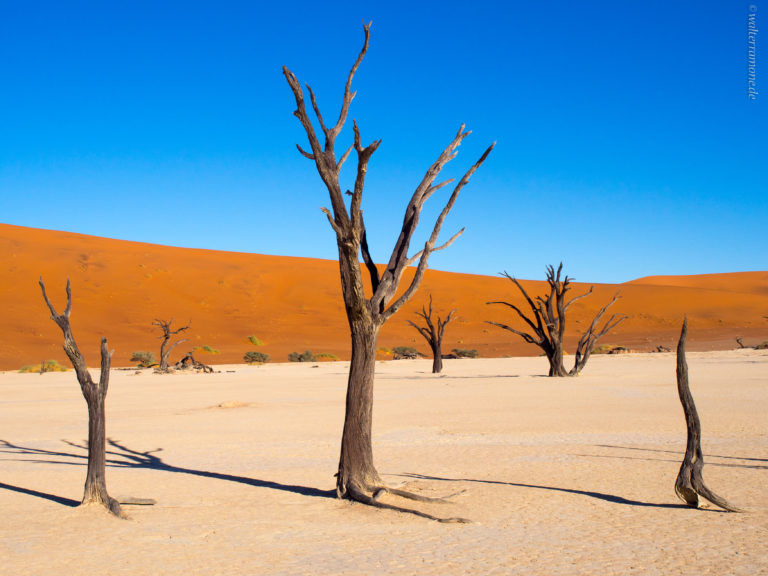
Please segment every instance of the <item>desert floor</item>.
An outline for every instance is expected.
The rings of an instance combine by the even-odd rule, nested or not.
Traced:
[[[221,367],[217,374],[165,375],[115,369],[107,399],[109,448],[108,487],[113,497],[155,498],[155,506],[125,506],[129,520],[116,519],[96,507],[77,507],[85,475],[86,407],[73,373],[0,374],[0,511],[0,574],[555,574],[751,575],[768,573],[768,351],[740,351],[688,353],[692,391],[703,423],[704,476],[711,489],[749,511],[741,514],[686,508],[676,498],[673,487],[685,444],[685,425],[676,389],[674,354],[639,354],[592,357],[583,375],[574,379],[548,379],[544,358],[448,360],[442,376],[432,376],[428,360],[387,362],[378,364],[373,438],[377,467],[387,481],[426,495],[461,493],[448,504],[415,504],[419,510],[446,517],[467,517],[473,524],[442,524],[404,513],[375,509],[335,498],[333,473],[337,464],[348,362]],[[411,503],[387,496],[387,502],[407,506]]]

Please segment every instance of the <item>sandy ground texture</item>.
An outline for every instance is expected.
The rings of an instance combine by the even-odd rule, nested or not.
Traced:
[[[342,423],[347,363],[222,366],[217,374],[164,375],[115,369],[107,401],[109,448],[108,487],[112,496],[156,499],[154,506],[125,506],[129,519],[119,520],[95,507],[77,507],[85,475],[86,407],[73,373],[0,374],[0,511],[0,573],[17,575],[78,574],[284,574],[289,575],[342,574],[751,575],[768,573],[768,417],[768,352],[764,351],[689,352],[692,391],[703,423],[704,478],[712,489],[749,512],[741,514],[685,508],[672,489],[685,445],[685,425],[676,390],[673,353],[592,357],[583,375],[574,379],[548,379],[544,358],[448,360],[443,375],[432,376],[428,360],[385,362],[378,364],[373,441],[377,466],[387,482],[430,496],[465,491],[447,504],[416,504],[418,509],[435,515],[467,517],[473,524],[445,524],[336,499],[332,491]],[[392,504],[409,504],[387,496]]]

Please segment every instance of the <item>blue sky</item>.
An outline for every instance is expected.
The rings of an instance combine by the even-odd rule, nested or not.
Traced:
[[[464,121],[473,132],[444,174],[459,177],[493,140],[498,146],[462,193],[443,229],[445,239],[464,225],[467,231],[452,247],[432,256],[431,268],[492,275],[504,269],[521,278],[543,278],[546,264],[564,261],[567,273],[582,281],[620,282],[647,275],[768,270],[765,233],[768,216],[768,105],[767,32],[757,37],[757,99],[747,98],[747,18],[754,12],[758,28],[768,29],[768,1],[672,2],[507,1],[489,2],[296,2],[290,3],[162,1],[58,2],[0,0],[0,222],[170,245],[335,259],[335,238],[320,208],[330,202],[312,163],[299,155],[294,145],[307,139],[292,113],[296,105],[280,70],[283,64],[314,89],[326,118],[337,116],[345,77],[363,42],[362,21],[373,20],[370,50],[353,83],[358,93],[351,110],[365,141],[383,140],[370,162],[363,205],[374,259],[385,262],[398,233],[405,205],[424,172]],[[422,240],[447,193],[431,198],[422,218]],[[351,160],[345,170],[348,183],[355,172]],[[351,125],[339,144],[351,141]]]

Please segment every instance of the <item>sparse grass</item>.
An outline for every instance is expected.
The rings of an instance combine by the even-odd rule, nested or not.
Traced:
[[[22,367],[19,371],[21,373],[30,373],[53,372],[64,372],[68,370],[68,368],[59,364],[56,360],[48,360],[43,363],[43,369],[41,372],[41,364],[30,365],[26,365]]]
[[[259,338],[254,335],[249,335],[248,338],[249,342],[255,346],[261,346],[264,344],[263,343]]]
[[[463,349],[453,348],[452,353],[458,358],[478,358],[479,355],[477,349]]]
[[[208,345],[204,345],[195,349],[200,350],[209,354],[220,354],[220,351]]]
[[[316,355],[316,359],[318,360],[325,361],[337,361],[338,359],[339,358],[335,355],[330,353],[320,353]]]
[[[139,362],[138,366],[142,368],[147,368],[156,365],[156,361],[155,357],[153,353],[148,351],[134,351],[130,359],[131,362]]]
[[[249,364],[261,364],[269,362],[270,356],[264,353],[256,351],[247,351],[244,356],[244,361]]]
[[[313,362],[317,361],[316,356],[309,350],[305,350],[303,353],[293,352],[288,355],[289,361],[292,362]]]

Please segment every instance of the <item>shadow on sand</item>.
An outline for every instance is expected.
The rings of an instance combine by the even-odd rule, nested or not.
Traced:
[[[461,478],[446,478],[410,473],[404,473],[396,476],[418,479],[432,480],[450,482],[458,482],[479,483],[553,491],[574,494],[599,499],[610,503],[641,507],[665,508],[670,509],[689,508],[686,504],[654,503],[644,502],[632,500],[619,496],[597,492],[566,488],[529,484],[508,482],[491,480],[485,480]]]
[[[176,466],[164,462],[157,454],[163,448],[142,452],[130,449],[114,439],[108,439],[107,466],[114,468],[147,469],[158,471],[185,474],[239,483],[260,488],[266,488],[299,494],[305,496],[324,498],[336,498],[336,490],[322,490],[311,487],[293,485],[217,472]],[[12,460],[30,462],[69,465],[85,466],[87,462],[87,445],[64,440],[65,444],[81,452],[56,451],[16,445],[4,440],[0,440],[0,453],[16,455]],[[76,506],[80,502],[67,498],[1,483],[0,489],[6,489],[42,498],[68,506]]]

